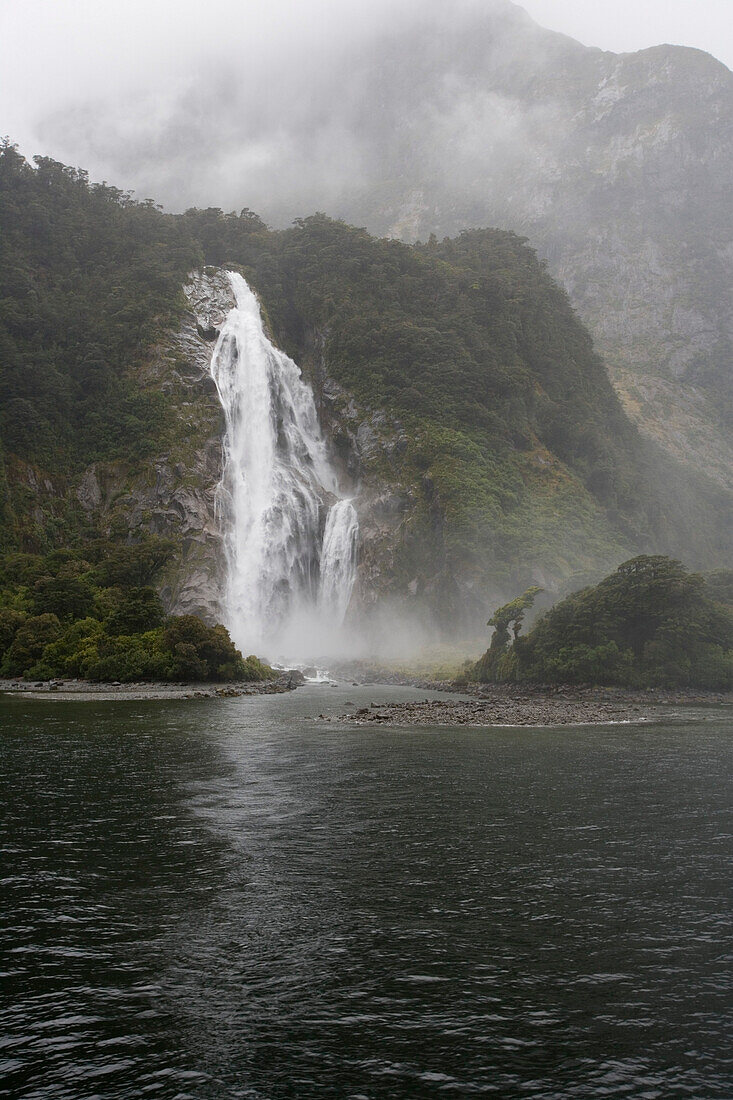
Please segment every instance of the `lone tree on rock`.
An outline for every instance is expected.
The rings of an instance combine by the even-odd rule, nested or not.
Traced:
[[[513,632],[513,642],[519,637],[526,610],[532,607],[537,596],[544,590],[537,586],[531,586],[521,595],[497,609],[486,625],[495,627],[489,648],[480,660],[474,666],[472,678],[479,681],[490,681],[506,678],[501,660],[508,656],[510,640],[510,625]]]

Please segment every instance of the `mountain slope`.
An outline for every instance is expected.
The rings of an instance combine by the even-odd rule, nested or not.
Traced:
[[[487,229],[418,247],[381,240],[319,214],[284,232],[272,232],[250,211],[232,217],[210,209],[172,217],[105,187],[90,186],[82,174],[45,160],[34,171],[8,146],[0,154],[0,235],[4,276],[0,301],[0,425],[5,459],[3,540],[10,549],[37,550],[102,533],[127,540],[142,531],[175,536],[180,551],[162,585],[167,607],[213,614],[221,556],[213,496],[220,473],[221,414],[208,370],[213,338],[230,301],[222,266],[239,267],[260,295],[272,335],[311,377],[336,458],[358,497],[363,537],[359,599],[365,608],[388,597],[405,600],[446,621],[481,617],[496,598],[533,579],[558,590],[571,575],[595,576],[636,549],[666,549],[703,565],[724,564],[728,536],[712,492],[661,461],[624,416],[587,333],[532,251],[515,235]]]
[[[111,179],[127,179],[180,209],[210,195],[238,209],[245,203],[279,226],[319,208],[378,234],[392,234],[409,241],[492,224],[525,235],[547,260],[591,331],[630,416],[669,453],[733,493],[733,294],[733,208],[729,197],[733,163],[733,77],[726,67],[699,50],[664,45],[632,54],[606,53],[540,27],[510,0],[457,0],[449,5],[398,5],[386,31],[381,20],[355,34],[324,36],[317,48],[293,49],[276,61],[249,56],[247,39],[221,54],[208,80],[192,74],[189,85],[149,92],[129,101],[80,102],[47,118],[48,135]]]
[[[369,126],[372,139],[363,151],[368,183],[335,207],[345,218],[410,239],[456,233],[466,226],[492,224],[524,233],[547,259],[591,330],[629,412],[645,431],[679,457],[733,490],[733,451],[729,442],[733,402],[733,226],[730,181],[733,168],[733,76],[724,66],[700,51],[663,46],[630,55],[605,54],[541,29],[508,4],[499,13],[475,15],[438,38],[427,32],[380,45],[348,79],[360,85],[358,101],[384,104]]]
[[[308,51],[278,70],[275,84],[254,68],[223,61],[215,79],[196,83],[164,103],[125,104],[135,121],[121,128],[117,104],[87,106],[48,121],[55,134],[69,128],[76,149],[88,133],[90,154],[107,164],[110,178],[129,178],[130,163],[141,180],[156,180],[174,201],[186,201],[188,181],[209,180],[232,204],[253,206],[276,225],[320,209],[377,233],[415,240],[490,224],[524,234],[546,259],[588,325],[630,416],[670,453],[733,492],[733,447],[730,442],[733,411],[733,206],[729,199],[733,164],[733,77],[726,67],[701,51],[664,45],[632,54],[602,52],[540,27],[509,0],[451,4],[393,21],[389,29],[322,54]]]

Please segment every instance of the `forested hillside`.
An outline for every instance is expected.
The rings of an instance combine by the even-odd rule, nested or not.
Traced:
[[[206,401],[191,390],[182,397],[173,380],[185,366],[185,351],[172,339],[189,313],[182,287],[191,269],[236,266],[259,293],[274,338],[306,370],[320,399],[324,424],[356,488],[362,486],[366,511],[391,493],[399,516],[380,528],[381,547],[371,556],[372,586],[393,594],[406,588],[417,570],[435,580],[425,599],[449,608],[457,586],[468,600],[507,587],[541,569],[556,583],[572,573],[601,570],[636,549],[670,550],[696,564],[724,564],[727,517],[708,488],[663,460],[626,419],[588,335],[532,250],[514,234],[483,229],[418,246],[380,239],[319,214],[275,233],[248,209],[236,216],[209,209],[174,217],[105,185],[90,184],[84,173],[41,158],[33,169],[7,143],[0,153],[0,427],[5,464],[1,479],[4,548],[41,552],[101,534],[125,540],[137,536],[113,500],[129,492],[162,455],[183,482],[189,460],[184,430],[196,436],[196,417]],[[105,502],[81,508],[79,482],[92,465],[115,482]],[[216,413],[207,397],[207,432],[215,431]],[[161,533],[144,515],[136,525]]]
[[[180,284],[186,273],[201,257],[177,219],[163,217],[152,205],[135,203],[112,186],[89,184],[85,174],[39,157],[34,170],[7,144],[0,155],[0,307],[2,434],[7,450],[67,472],[100,457],[146,451],[159,431],[162,402],[130,385],[129,367],[141,358],[164,325],[172,323],[180,309]]]
[[[725,64],[701,50],[661,44],[633,53],[606,52],[540,26],[510,0],[484,0],[480,3],[418,4],[357,41],[325,40],[328,62],[316,51],[299,50],[297,63],[280,67],[276,92],[257,66],[243,68],[238,54],[220,62],[219,79],[202,83],[192,71],[172,97],[148,91],[138,102],[127,104],[125,127],[121,127],[117,101],[81,103],[46,122],[55,142],[112,179],[129,181],[178,210],[207,194],[238,208],[245,202],[281,228],[314,209],[411,241],[490,224],[524,234],[547,260],[594,336],[630,417],[675,458],[721,484],[733,494],[733,298],[733,208],[729,195],[733,161],[733,76]]]

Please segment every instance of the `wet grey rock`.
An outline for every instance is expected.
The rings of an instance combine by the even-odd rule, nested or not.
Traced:
[[[85,512],[92,513],[100,507],[103,499],[102,491],[97,476],[96,466],[91,466],[83,474],[76,491],[76,496]]]
[[[477,700],[427,700],[420,702],[381,704],[371,703],[370,708],[361,708],[353,712],[340,715],[338,719],[359,724],[389,723],[400,726],[494,726],[498,725],[519,726],[557,726],[649,721],[660,716],[658,707],[643,708],[626,701],[605,702],[597,699],[571,698],[538,693],[524,694],[520,692],[513,697],[506,695],[502,698],[484,698]]]
[[[235,306],[235,299],[228,277],[223,269],[209,267],[202,271],[195,271],[190,274],[188,283],[183,288],[195,319],[197,335],[207,343],[216,338],[221,327],[228,313]]]
[[[363,422],[359,426],[356,433],[356,440],[359,451],[364,460],[368,461],[372,461],[378,457],[380,447],[379,438],[371,423],[367,422]]]

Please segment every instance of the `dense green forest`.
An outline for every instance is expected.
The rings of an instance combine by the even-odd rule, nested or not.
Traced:
[[[87,542],[84,558],[69,550],[57,550],[43,556],[10,552],[0,559],[0,677],[47,680],[59,677],[88,679],[94,681],[260,681],[274,678],[275,673],[252,656],[244,660],[223,626],[208,626],[194,616],[165,617],[154,583],[174,548],[164,540],[149,538],[129,547],[99,539]]]
[[[140,392],[131,382],[130,369],[145,353],[163,325],[174,321],[181,308],[180,284],[184,275],[202,256],[178,220],[163,216],[152,204],[135,202],[115,188],[89,183],[86,174],[45,158],[36,158],[36,168],[29,166],[10,144],[0,147],[0,421],[4,450],[60,471],[73,471],[100,457],[148,455],[158,440],[164,409],[163,396]]]
[[[40,157],[30,166],[8,141],[0,147],[0,546],[41,555],[65,545],[79,550],[96,537],[130,539],[130,532],[84,515],[72,490],[91,462],[122,463],[130,483],[152,458],[179,446],[175,409],[156,380],[140,374],[155,348],[179,325],[187,307],[181,288],[189,271],[207,265],[237,267],[259,293],[273,337],[320,386],[325,377],[337,381],[366,417],[383,409],[405,442],[367,473],[407,488],[414,509],[402,535],[409,569],[468,576],[504,589],[539,563],[555,576],[606,566],[635,550],[665,550],[702,565],[725,564],[731,520],[711,485],[672,467],[626,419],[587,333],[531,248],[515,234],[487,229],[413,246],[378,238],[319,214],[274,233],[249,209],[232,215],[213,208],[172,215],[105,184],[90,183],[85,173]]]
[[[624,563],[599,584],[572,594],[540,617],[526,637],[520,634],[522,619],[537,593],[531,590],[496,611],[490,623],[496,628],[489,650],[471,671],[471,679],[490,681],[621,685],[629,687],[680,686],[730,690],[733,686],[733,571],[721,570],[706,576],[688,572],[680,563],[662,556],[640,556]],[[510,644],[509,626],[515,635]]]

